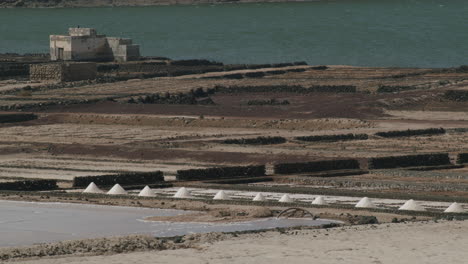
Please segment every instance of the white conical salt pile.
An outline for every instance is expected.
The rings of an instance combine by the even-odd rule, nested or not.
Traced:
[[[326,205],[328,204],[325,200],[323,196],[317,196],[312,203],[312,204],[317,205]]]
[[[107,194],[112,195],[123,195],[128,193],[118,184],[115,184],[107,193]]]
[[[253,201],[264,201],[266,200],[263,194],[262,193],[258,193],[253,199]]]
[[[100,189],[98,187],[94,182],[91,182],[83,192],[84,193],[102,193],[104,192]]]
[[[220,191],[214,196],[213,200],[227,200],[231,198],[222,190]]]
[[[456,202],[453,203],[443,212],[448,213],[464,213],[465,211],[461,205]]]
[[[425,211],[427,210],[418,203],[412,199],[410,200],[409,200],[402,206],[397,210],[402,210],[419,211]]]
[[[295,201],[287,194],[284,194],[279,201],[280,202],[287,203],[291,203]]]
[[[151,197],[155,196],[155,194],[153,190],[148,186],[146,186],[139,192],[138,196],[145,197]]]
[[[357,208],[376,208],[376,205],[367,197],[365,197],[361,199],[355,206]]]
[[[185,187],[181,187],[174,195],[175,198],[192,198],[192,197],[190,193]]]

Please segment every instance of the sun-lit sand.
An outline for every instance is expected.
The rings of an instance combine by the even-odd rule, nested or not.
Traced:
[[[238,237],[209,244],[203,244],[198,248],[134,253],[105,256],[72,257],[52,259],[44,259],[21,262],[27,264],[51,264],[66,263],[70,264],[143,263],[249,263],[325,263],[330,264],[339,263],[358,264],[372,263],[463,263],[468,257],[466,246],[468,242],[468,222],[452,221],[454,222],[424,222],[357,226],[324,230],[313,230],[289,231],[285,234],[274,232],[242,235]]]

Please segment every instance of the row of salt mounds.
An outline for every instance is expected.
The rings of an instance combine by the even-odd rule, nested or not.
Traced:
[[[286,203],[290,203],[294,202],[294,198],[293,200],[288,194],[284,194],[281,198],[280,200],[279,198],[279,202]]]
[[[426,211],[426,209],[418,203],[412,199],[410,199],[402,206],[397,210],[399,210],[419,211]]]
[[[184,187],[181,187],[174,195],[173,197],[176,198],[193,198],[193,197],[189,191]]]
[[[143,197],[154,197],[155,195],[154,191],[148,186],[146,186],[139,192],[138,196]]]
[[[418,203],[412,199],[406,202],[397,210],[422,211],[426,211],[426,209]],[[378,208],[368,197],[364,197],[354,206],[357,208]],[[463,207],[455,201],[448,208],[443,211],[446,213],[464,213],[465,211]],[[124,195],[128,192],[118,184],[116,184],[106,193],[110,195]],[[82,193],[91,193],[100,194],[105,193],[92,181]],[[194,198],[185,187],[181,187],[174,196],[176,198]],[[155,195],[154,191],[149,186],[145,186],[139,193],[138,196],[143,197],[154,197]],[[229,200],[230,198],[222,189],[214,196],[213,200]],[[323,196],[317,196],[312,203],[315,205],[328,205]],[[284,194],[278,202],[291,203],[295,201],[288,194]],[[253,201],[266,201],[264,194],[258,193],[253,199]]]
[[[258,193],[253,199],[253,201],[266,201],[266,199],[262,193]]]
[[[231,198],[222,190],[220,191],[214,196],[213,200],[228,200]]]
[[[365,197],[361,199],[355,206],[357,208],[376,208],[376,205],[367,197]]]
[[[118,184],[115,184],[107,193],[107,194],[112,195],[123,195],[128,193]],[[105,193],[93,182],[91,182],[83,192],[84,193],[93,193],[98,194]]]
[[[318,196],[313,200],[312,204],[315,205],[326,205],[328,204],[325,200],[323,196]]]
[[[456,202],[453,203],[443,212],[448,213],[464,213],[465,211],[461,205]]]
[[[96,193],[94,194],[104,193],[94,182],[91,182],[83,192],[84,193]]]
[[[126,192],[125,189],[122,188],[119,184],[115,184],[107,193],[109,195],[123,195],[127,194],[127,190]]]

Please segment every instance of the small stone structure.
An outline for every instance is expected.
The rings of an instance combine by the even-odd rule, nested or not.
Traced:
[[[97,72],[97,68],[96,63],[92,62],[64,62],[60,63],[56,63],[34,64],[30,65],[30,79],[34,81],[42,81],[46,80],[61,81],[70,81],[91,80],[96,78]]]
[[[140,58],[139,45],[133,44],[131,39],[124,38],[106,37],[106,35],[98,35],[95,29],[89,28],[69,28],[69,35],[50,35],[50,54],[51,60],[95,61],[126,61],[137,60]]]

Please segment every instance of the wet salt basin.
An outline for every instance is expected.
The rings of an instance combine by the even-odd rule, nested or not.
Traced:
[[[56,203],[42,203],[7,201],[0,201],[0,247],[18,246],[57,241],[135,234],[146,234],[161,237],[165,237],[195,233],[218,232],[226,232],[267,229],[278,227],[307,226],[316,226],[334,222],[327,220],[295,219],[281,219],[271,218],[245,222],[216,224],[206,223],[180,223],[143,221],[147,216],[171,216],[190,213],[190,211],[110,206]]]

